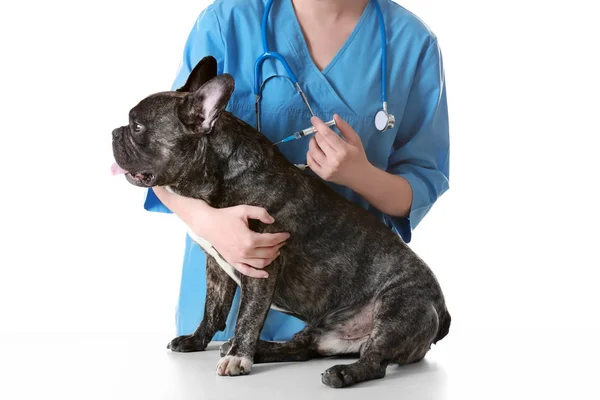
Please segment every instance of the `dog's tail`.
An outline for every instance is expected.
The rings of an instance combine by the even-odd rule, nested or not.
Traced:
[[[451,322],[451,317],[447,309],[445,307],[444,310],[441,314],[439,318],[438,331],[436,337],[435,337],[433,342],[434,344],[445,337],[448,333],[450,328]]]

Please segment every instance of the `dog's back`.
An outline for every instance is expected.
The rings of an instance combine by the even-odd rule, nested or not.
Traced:
[[[248,204],[264,208],[276,219],[274,224],[252,223],[251,228],[259,232],[288,232],[292,235],[280,252],[281,265],[272,302],[279,310],[284,310],[316,327],[331,329],[343,323],[347,310],[365,310],[373,306],[381,299],[394,306],[401,315],[403,304],[419,304],[435,313],[435,334],[430,338],[431,342],[440,340],[448,333],[450,321],[441,289],[432,271],[395,233],[368,211],[341,196],[318,178],[291,165],[278,150],[253,128],[229,114],[221,123],[238,128],[228,130],[231,144],[225,145],[226,139],[221,136],[219,145],[242,152],[244,158],[253,160],[255,166],[240,172],[239,163],[235,156],[222,157],[229,163],[223,170],[238,168],[237,175],[226,182],[219,206],[226,207],[241,204]]]

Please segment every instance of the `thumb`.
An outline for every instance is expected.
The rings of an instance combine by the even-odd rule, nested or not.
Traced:
[[[362,146],[362,143],[360,137],[348,123],[341,118],[338,114],[334,114],[334,120],[338,128],[343,136],[349,144],[356,146],[358,145]]]
[[[243,216],[247,219],[255,219],[267,224],[270,224],[274,222],[274,218],[268,214],[268,212],[263,208],[252,206],[245,206],[243,209]]]

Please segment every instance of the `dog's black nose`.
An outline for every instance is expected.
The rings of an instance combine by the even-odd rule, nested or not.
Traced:
[[[117,139],[121,136],[122,128],[117,128],[112,131],[112,135],[113,139]]]

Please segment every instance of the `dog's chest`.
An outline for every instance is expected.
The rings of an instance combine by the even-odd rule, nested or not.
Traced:
[[[235,281],[238,286],[241,286],[241,274],[231,265],[224,259],[221,256],[213,246],[205,239],[197,235],[188,227],[187,228],[188,234],[192,240],[198,244],[205,252],[213,257],[216,261],[220,268],[224,271]],[[271,308],[283,312],[287,312],[287,310],[281,308],[271,303]],[[171,193],[175,194],[177,193],[167,186],[166,189]]]
[[[222,269],[236,282],[239,287],[241,284],[241,277],[239,272],[225,260],[224,260],[212,245],[205,239],[201,237],[196,235],[188,228],[188,233],[192,239],[206,251],[209,255],[213,256],[220,267]],[[287,311],[271,303],[271,308],[283,312],[287,312]]]

